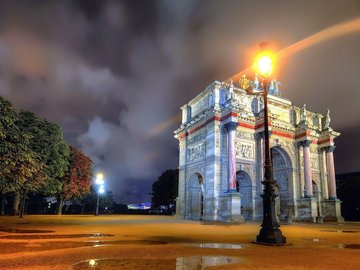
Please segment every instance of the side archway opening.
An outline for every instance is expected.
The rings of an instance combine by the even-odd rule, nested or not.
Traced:
[[[189,178],[188,191],[187,201],[188,203],[188,214],[189,218],[198,220],[202,220],[204,213],[204,183],[202,175],[199,173],[195,173]]]

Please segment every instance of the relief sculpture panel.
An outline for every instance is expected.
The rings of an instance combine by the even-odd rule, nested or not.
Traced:
[[[254,159],[254,144],[238,140],[235,141],[236,151],[236,157],[240,159]]]
[[[205,149],[206,151],[205,145],[203,142],[202,144],[198,144],[190,147],[188,149],[188,160],[191,162],[205,158]]]
[[[319,170],[319,168],[318,155],[314,154],[311,154],[311,160],[310,158],[311,165],[311,169],[314,170]]]

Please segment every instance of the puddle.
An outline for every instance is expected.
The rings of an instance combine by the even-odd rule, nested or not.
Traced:
[[[145,269],[168,270],[172,269],[179,270],[202,270],[208,268],[206,267],[215,266],[239,263],[240,259],[235,257],[217,256],[197,256],[195,257],[182,257],[174,259],[160,260],[131,259],[92,259],[84,261],[78,263],[73,265],[70,269],[75,270],[98,269],[105,270],[111,270],[120,269],[124,270],[131,269]]]
[[[176,267],[173,269],[180,270],[202,270],[207,268],[208,267],[213,266],[217,266],[231,264],[239,263],[241,261],[240,258],[223,256],[197,256],[195,257],[187,257],[177,258],[176,261]]]
[[[99,269],[104,270],[114,270],[120,269],[124,270],[131,269],[139,269],[137,270],[146,269],[155,269],[160,270],[177,269],[173,266],[175,266],[174,260],[148,260],[126,259],[92,259],[80,262],[72,266],[70,269],[75,270],[84,270],[88,269],[97,270]]]
[[[0,236],[1,239],[52,239],[71,238],[91,238],[106,237],[110,237],[115,235],[107,234],[102,234],[98,233],[96,234],[69,234],[49,235],[12,235]]]
[[[329,229],[331,230],[321,230],[319,231],[326,232],[331,232],[346,233],[359,233],[360,231],[348,230],[333,230]]]
[[[317,242],[323,241],[326,239],[314,238],[304,238],[302,239],[306,241]]]
[[[343,249],[343,248],[350,249],[360,249],[360,244],[349,244],[343,245],[345,244],[340,244],[336,247]]]
[[[26,234],[27,233],[52,233],[55,231],[45,230],[34,230],[18,229],[12,229],[0,228],[0,232],[18,233],[22,234],[22,233]]]
[[[240,249],[245,248],[241,245],[237,244],[219,243],[189,243],[185,245],[199,248],[205,248],[222,249]]]

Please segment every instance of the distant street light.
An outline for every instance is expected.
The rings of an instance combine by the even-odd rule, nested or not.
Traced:
[[[95,216],[98,216],[99,214],[99,206],[100,194],[103,194],[105,191],[104,183],[105,183],[104,179],[104,175],[102,173],[98,173],[96,176],[95,183],[98,187],[97,188],[97,200]]]
[[[256,58],[254,65],[255,69],[260,73],[260,82],[262,82],[263,90],[261,91],[252,87],[246,89],[247,93],[253,95],[262,95],[264,100],[264,133],[265,151],[264,178],[262,182],[264,186],[264,193],[261,195],[263,199],[263,220],[260,232],[256,239],[257,243],[276,245],[282,245],[286,243],[286,239],[279,228],[280,226],[276,219],[275,210],[275,200],[277,196],[275,193],[275,186],[276,182],[273,177],[273,169],[269,141],[268,118],[268,98],[267,100],[269,83],[273,67],[273,54],[266,50],[266,44],[263,42],[261,46],[262,50]]]

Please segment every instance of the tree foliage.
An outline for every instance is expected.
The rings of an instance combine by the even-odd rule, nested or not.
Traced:
[[[63,138],[63,133],[60,126],[43,119],[36,117],[32,112],[22,111],[19,114],[19,119],[17,123],[21,132],[26,134],[30,134],[29,146],[34,153],[36,153],[43,165],[43,174],[46,179],[42,188],[42,193],[46,195],[54,195],[58,194],[62,187],[62,183],[61,181],[68,167],[69,161],[69,148]]]
[[[22,132],[19,128],[17,124],[19,120],[19,116],[11,103],[4,98],[0,96],[0,109],[1,113],[0,122],[0,188],[2,194],[18,191],[24,192],[24,190],[37,191],[44,182],[42,175],[43,164],[41,162],[39,155],[31,150],[29,144],[31,140],[31,135],[27,132]]]
[[[159,177],[157,181],[153,183],[152,188],[152,207],[154,208],[163,206],[169,209],[177,204],[175,200],[178,195],[178,178],[179,174],[178,170],[167,170]]]
[[[351,221],[360,220],[360,195],[359,197],[360,191],[360,172],[356,173],[352,173],[339,175],[337,177],[337,194],[342,203],[341,205],[342,215],[346,220]]]
[[[63,181],[62,191],[60,192],[59,197],[64,200],[68,200],[80,198],[90,193],[91,189],[92,179],[93,175],[92,166],[92,160],[85,154],[80,150],[70,145],[70,159],[68,171],[65,174]]]

